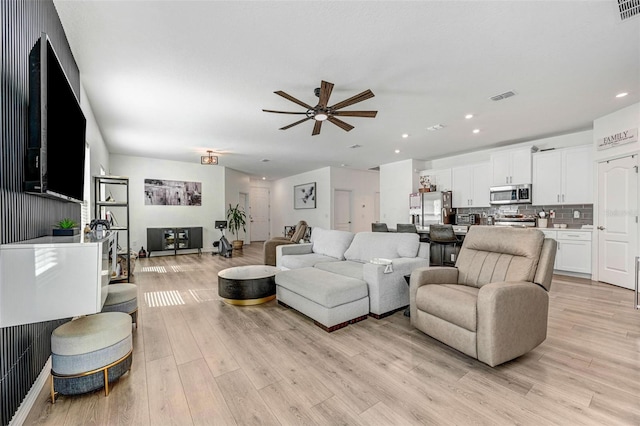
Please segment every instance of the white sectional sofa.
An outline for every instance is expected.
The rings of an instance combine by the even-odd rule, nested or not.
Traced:
[[[405,233],[383,233],[365,232],[355,233],[314,227],[311,237],[311,243],[277,246],[276,251],[276,266],[282,270],[276,276],[276,292],[279,303],[292,307],[313,319],[329,331],[348,324],[354,319],[364,319],[368,315],[381,318],[409,305],[409,288],[404,276],[409,274],[416,268],[429,266],[429,244],[419,242],[419,234]],[[372,259],[390,259],[392,271],[385,272],[387,265],[371,263]],[[364,296],[368,297],[368,306],[363,302]],[[361,293],[366,284],[366,294]]]

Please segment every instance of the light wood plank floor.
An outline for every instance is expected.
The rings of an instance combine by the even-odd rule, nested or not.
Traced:
[[[133,369],[115,382],[107,398],[102,390],[76,397],[61,396],[54,406],[49,402],[48,387],[43,389],[25,424],[62,425],[187,425],[191,424],[248,425],[346,424],[363,425],[470,425],[552,425],[640,425],[640,312],[632,310],[633,291],[583,279],[555,276],[552,288],[548,339],[538,348],[514,361],[492,368],[469,358],[412,328],[402,311],[381,320],[369,319],[328,334],[307,318],[272,301],[259,306],[235,307],[221,302],[217,289],[217,271],[231,266],[261,263],[261,243],[253,243],[229,259],[204,254],[154,257],[137,261],[135,278],[139,291],[139,325],[134,334]]]

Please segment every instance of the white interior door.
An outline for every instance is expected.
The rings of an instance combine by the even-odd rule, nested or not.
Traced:
[[[351,231],[351,191],[341,190],[334,190],[334,229],[346,231]]]
[[[251,223],[249,217],[250,212],[249,209],[249,194],[240,192],[239,195],[239,204],[243,209],[247,217],[245,218],[247,219],[245,227],[248,230],[245,232],[241,229],[239,230],[239,234],[238,238],[242,240],[246,244],[250,243],[250,238],[247,234],[251,232]]]
[[[249,216],[251,241],[267,241],[270,237],[270,191],[268,188],[258,187],[253,187],[250,192],[250,201]]]
[[[638,196],[637,191],[637,168],[638,162],[637,155],[599,163],[598,168],[598,224],[596,232],[598,232],[598,277],[600,281],[632,289],[635,283],[634,279],[635,267],[634,261],[637,251],[638,226],[637,221]]]

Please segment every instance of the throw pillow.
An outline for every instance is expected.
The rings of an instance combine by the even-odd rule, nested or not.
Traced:
[[[344,260],[344,254],[354,237],[353,233],[347,231],[333,230],[328,230],[316,227],[314,227],[311,234],[312,250],[315,253],[324,255],[339,259],[340,260]]]

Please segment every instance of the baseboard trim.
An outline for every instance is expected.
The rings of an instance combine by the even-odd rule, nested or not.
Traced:
[[[9,423],[9,426],[19,426],[23,425],[27,417],[34,405],[40,393],[46,384],[48,380],[51,369],[51,355],[45,364],[38,377],[23,400]]]

